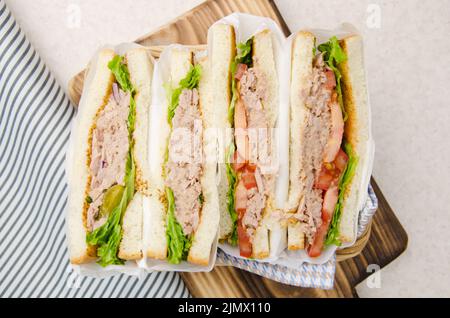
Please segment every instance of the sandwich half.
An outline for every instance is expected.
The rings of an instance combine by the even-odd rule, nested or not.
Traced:
[[[274,192],[276,168],[276,151],[273,135],[278,113],[278,85],[271,31],[266,29],[256,34],[235,48],[235,34],[233,26],[224,24],[216,24],[211,29],[213,41],[211,51],[214,92],[218,116],[217,123],[220,128],[233,128],[232,133],[226,135],[218,145],[225,151],[219,151],[224,157],[225,164],[219,164],[220,173],[219,194],[221,205],[220,239],[230,244],[239,246],[240,255],[244,257],[261,258],[269,257],[270,244],[268,223],[274,206]]]
[[[209,264],[211,251],[217,237],[219,218],[217,190],[215,181],[216,165],[204,161],[203,149],[208,147],[208,139],[204,137],[204,128],[212,127],[213,121],[211,113],[212,101],[208,62],[206,58],[196,60],[193,52],[186,48],[170,47],[170,79],[166,86],[168,93],[168,104],[164,107],[158,123],[160,138],[163,142],[156,155],[158,163],[157,168],[152,172],[151,203],[151,216],[148,235],[147,256],[151,258],[162,259],[174,264],[184,261],[205,266]]]
[[[102,49],[88,70],[86,83],[72,136],[73,140],[68,172],[70,192],[68,206],[68,237],[70,260],[74,265],[95,261],[102,266],[123,264],[127,260],[134,260],[142,258],[142,228],[143,198],[149,195],[149,174],[147,153],[148,125],[148,116],[151,98],[151,85],[153,62],[144,48],[135,48],[128,51],[122,56],[118,55],[111,49]]]
[[[360,36],[349,36],[339,41],[335,36],[316,47],[316,38],[310,32],[300,32],[293,38],[290,95],[290,156],[289,190],[287,209],[290,213],[288,225],[288,250],[306,249],[310,257],[320,256],[323,249],[329,245],[339,245],[355,240],[355,222],[357,222],[359,190],[363,175],[362,159],[365,155],[369,136],[367,94],[363,65],[362,42]]]

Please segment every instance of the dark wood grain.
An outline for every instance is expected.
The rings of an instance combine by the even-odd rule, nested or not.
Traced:
[[[336,270],[335,287],[331,290],[325,290],[302,288],[284,285],[245,271],[231,267],[221,266],[215,268],[211,273],[182,273],[183,280],[194,297],[357,297],[354,287],[368,276],[367,269],[368,264],[378,264],[381,268],[400,255],[406,249],[408,237],[405,231],[384,197],[376,182],[372,179],[372,184],[379,200],[379,208],[373,220],[371,236],[366,246],[358,256],[338,263]],[[233,12],[244,12],[272,18],[281,26],[287,36],[290,32],[272,0],[216,0],[203,3],[170,23],[149,34],[139,38],[136,42],[146,46],[158,46],[177,42],[188,45],[206,44],[206,36],[208,27],[217,20]],[[84,72],[81,72],[70,81],[68,91],[71,99],[76,106],[82,93]]]

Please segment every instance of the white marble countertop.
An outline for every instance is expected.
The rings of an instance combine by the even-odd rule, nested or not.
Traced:
[[[301,0],[275,0],[290,29],[296,30],[302,27],[317,28],[333,28],[343,22],[350,22],[360,30],[365,40],[367,68],[373,117],[373,131],[376,143],[376,153],[373,174],[394,211],[409,234],[409,246],[405,253],[379,273],[379,280],[371,278],[357,287],[358,294],[362,297],[450,296],[450,209],[445,205],[450,196],[450,143],[448,139],[450,135],[450,0],[424,1],[420,0],[386,1],[375,0],[329,1]],[[65,88],[69,79],[85,66],[95,49],[104,44],[130,41],[155,29],[202,2],[202,0],[168,0],[162,1],[120,0],[5,0],[29,39]]]

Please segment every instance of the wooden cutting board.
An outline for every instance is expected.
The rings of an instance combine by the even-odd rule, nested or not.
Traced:
[[[211,273],[182,273],[183,280],[194,297],[357,297],[354,287],[368,276],[367,268],[368,264],[377,264],[382,268],[402,253],[406,249],[408,237],[405,231],[389,206],[376,182],[372,179],[372,184],[379,200],[379,208],[373,220],[371,236],[362,253],[355,257],[337,264],[334,290],[325,290],[302,288],[284,285],[245,271],[231,267],[216,267]],[[280,25],[287,36],[291,33],[272,0],[212,0],[203,3],[172,22],[151,33],[139,38],[136,42],[145,46],[154,46],[178,43],[189,45],[197,45],[207,43],[207,29],[215,21],[234,12],[243,12],[272,18]],[[70,81],[68,90],[71,100],[77,105],[81,95],[84,75],[82,71]]]

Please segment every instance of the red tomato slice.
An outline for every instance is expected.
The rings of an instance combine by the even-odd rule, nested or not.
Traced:
[[[243,102],[239,97],[235,105],[234,118],[234,122],[235,128],[243,128],[243,129],[247,128],[247,122],[246,111],[245,106]]]
[[[322,213],[322,220],[329,223],[330,222],[334,212],[334,210],[338,200],[338,188],[337,184],[333,184],[325,193],[323,200]]]
[[[348,157],[346,153],[341,149],[339,149],[339,151],[334,162],[335,167],[339,170],[339,174],[341,174],[344,170],[348,161]]]
[[[251,189],[257,186],[255,175],[254,173],[246,171],[247,172],[242,173],[241,178],[241,179],[243,182],[246,189]]]
[[[235,151],[234,155],[233,156],[233,160],[232,164],[233,168],[236,172],[244,168],[246,164],[244,159],[239,155],[238,151]]]
[[[322,250],[327,233],[328,229],[328,224],[323,223],[319,228],[316,233],[313,243],[313,244],[308,247],[308,255],[311,257],[317,257],[321,255]]]
[[[250,163],[249,162],[246,166],[246,170],[250,172],[255,172],[257,167],[256,164]]]
[[[238,65],[234,76],[235,78],[235,79],[239,80],[241,79],[243,74],[244,74],[248,67],[246,64],[241,63],[239,64]]]
[[[316,181],[314,187],[320,189],[327,190],[333,182],[338,182],[340,176],[344,170],[348,161],[348,157],[342,149],[339,149],[337,156],[333,163],[324,163],[322,166],[321,171]]]
[[[327,79],[325,85],[326,88],[331,90],[335,88],[336,86],[336,81],[334,72],[331,70],[327,70],[325,73]]]
[[[240,256],[248,258],[252,256],[252,245],[244,227],[243,226],[241,220],[238,220],[238,227],[237,227],[239,246],[240,252]]]
[[[334,183],[326,192],[324,196],[323,202],[322,213],[322,225],[318,229],[315,235],[313,243],[308,249],[308,255],[311,257],[315,257],[320,256],[328,230],[334,211],[338,198],[338,186]]]
[[[249,148],[249,144],[247,130],[247,122],[245,106],[239,98],[235,106],[234,121],[235,119],[235,140],[238,152],[241,157],[244,161],[248,161]]]
[[[318,189],[324,190],[328,190],[332,182],[336,179],[334,175],[333,171],[330,171],[323,166],[317,180],[316,181],[314,187]]]
[[[236,187],[235,194],[235,208],[239,215],[243,215],[244,212],[245,214],[247,203],[247,190],[242,180],[241,179]]]

